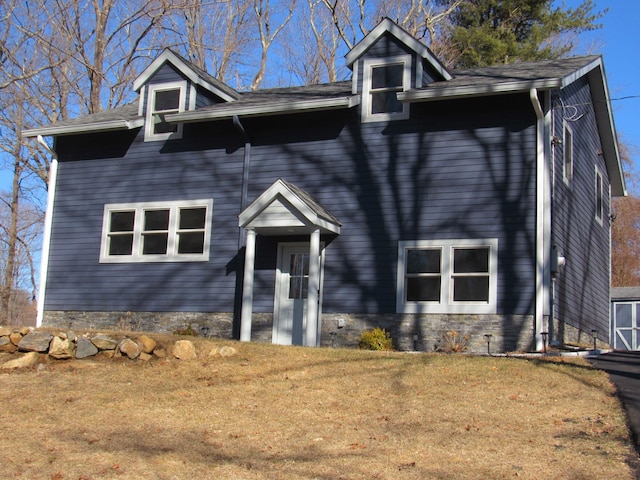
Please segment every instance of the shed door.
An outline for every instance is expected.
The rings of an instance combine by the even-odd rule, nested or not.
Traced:
[[[628,302],[630,303],[615,303],[613,311],[613,349],[626,350],[638,350],[640,337],[638,333],[639,327],[638,323],[640,319],[640,303]]]

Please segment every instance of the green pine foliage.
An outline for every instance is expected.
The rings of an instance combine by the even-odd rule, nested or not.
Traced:
[[[449,43],[454,49],[455,65],[458,69],[510,63],[521,61],[534,61],[559,58],[568,54],[574,47],[574,41],[579,33],[600,28],[601,24],[595,23],[608,11],[594,12],[594,0],[585,0],[576,8],[567,8],[563,5],[555,6],[554,0],[464,0],[450,17],[450,26],[446,34]],[[445,5],[452,0],[444,0]]]

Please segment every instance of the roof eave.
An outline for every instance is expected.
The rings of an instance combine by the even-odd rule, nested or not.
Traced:
[[[625,183],[624,174],[621,163],[616,132],[606,80],[602,63],[598,62],[599,68],[594,68],[587,72],[593,98],[593,105],[601,143],[602,151],[608,174],[611,187],[611,195],[617,197],[626,196],[627,192]]]
[[[231,118],[235,116],[246,117],[266,116],[276,114],[283,114],[352,108],[360,103],[360,95],[349,95],[351,96],[337,98],[329,100],[314,100],[294,102],[283,102],[258,106],[251,106],[233,105],[225,106],[218,111],[209,109],[189,111],[168,115],[166,116],[166,120],[170,122],[184,123],[199,122],[222,119]]]
[[[493,85],[471,86],[463,86],[457,87],[448,85],[434,86],[424,89],[409,90],[398,94],[398,99],[404,102],[421,102],[460,98],[486,96],[526,92],[533,88],[540,90],[545,90],[559,88],[562,84],[562,79],[549,79],[530,81],[520,81],[506,82]]]
[[[144,126],[144,118],[139,118],[132,120],[115,120],[103,122],[78,125],[72,125],[60,126],[52,125],[44,127],[24,130],[22,132],[22,136],[27,138],[41,136],[52,136],[78,134],[85,133],[110,131],[125,130],[130,130]]]

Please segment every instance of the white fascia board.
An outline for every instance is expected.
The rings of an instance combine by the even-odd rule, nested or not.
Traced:
[[[289,102],[275,103],[256,106],[224,105],[220,108],[215,110],[210,109],[190,111],[175,114],[167,115],[166,120],[170,122],[195,122],[228,118],[235,116],[243,117],[262,116],[274,114],[278,114],[293,113],[303,111],[317,111],[347,108],[352,108],[360,103],[360,95],[353,95],[348,97],[344,97],[328,100],[312,100],[296,102]]]
[[[134,91],[138,91],[147,83],[150,78],[164,63],[169,62],[175,67],[190,81],[194,84],[201,86],[212,93],[229,102],[236,100],[239,96],[232,96],[203,79],[170,50],[165,50],[134,80]]]
[[[613,196],[626,196],[627,194],[623,170],[621,164],[615,125],[608,90],[604,68],[601,62],[597,64],[600,68],[595,68],[588,72],[588,76],[598,130],[605,162],[609,176]]]
[[[459,87],[444,85],[440,88],[436,87],[425,89],[417,89],[399,93],[397,94],[399,101],[408,102],[433,101],[443,99],[449,99],[461,97],[488,96],[496,94],[505,94],[523,92],[528,92],[532,87],[541,90],[559,88],[561,84],[561,79],[547,79],[545,80],[506,82],[492,85],[472,86],[461,86]]]
[[[140,127],[144,125],[144,119],[141,118],[130,121],[124,120],[115,120],[97,123],[81,124],[75,125],[57,126],[53,125],[39,128],[29,129],[22,131],[22,137],[28,137],[47,136],[64,135],[95,132],[105,131],[126,130],[131,130]]]
[[[245,228],[249,225],[276,199],[280,199],[287,203],[308,222],[309,225],[314,225],[325,231],[338,234],[340,233],[340,226],[334,223],[320,217],[297,195],[279,178],[266,190],[248,207],[239,216],[239,227]]]
[[[385,18],[371,31],[351,50],[345,56],[346,62],[349,67],[369,49],[384,33],[389,32],[410,49],[429,62],[445,80],[451,80],[453,76],[425,45],[411,35],[388,18]]]
[[[580,78],[589,73],[593,70],[599,67],[602,71],[603,67],[601,57],[599,57],[594,60],[581,68],[576,70],[569,75],[563,78],[561,88],[564,88],[569,85],[573,83]]]

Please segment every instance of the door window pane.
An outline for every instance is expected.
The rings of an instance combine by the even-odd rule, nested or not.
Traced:
[[[289,273],[290,277],[289,286],[289,299],[306,299],[308,291],[309,259],[309,254],[297,253],[290,255],[290,268]]]
[[[624,328],[625,327],[629,328],[633,326],[632,321],[632,304],[616,304],[616,327],[620,328],[620,327]]]

